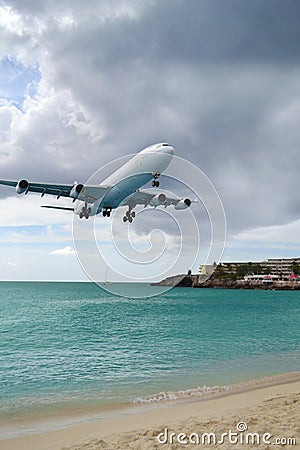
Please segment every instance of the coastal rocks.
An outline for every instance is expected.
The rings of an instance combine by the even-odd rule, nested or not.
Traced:
[[[185,287],[194,287],[195,284],[198,283],[199,278],[198,275],[188,275],[180,274],[182,275],[178,275],[170,277],[169,277],[159,282],[153,283],[152,282],[152,286],[156,286]]]

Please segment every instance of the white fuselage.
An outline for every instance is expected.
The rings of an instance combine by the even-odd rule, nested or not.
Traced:
[[[168,167],[172,160],[174,153],[174,148],[167,144],[163,143],[149,146],[141,151],[101,183],[111,187],[105,195],[98,201],[88,205],[91,209],[90,215],[95,215],[99,213],[104,209],[115,209],[130,195],[153,179],[153,174],[157,173],[161,174]],[[74,206],[74,213],[79,215],[85,203],[76,199]]]

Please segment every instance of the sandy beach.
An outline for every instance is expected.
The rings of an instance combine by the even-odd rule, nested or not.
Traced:
[[[178,402],[167,402],[126,411],[112,416],[81,423],[57,430],[8,439],[0,441],[0,450],[56,450],[141,449],[145,450],[159,448],[167,449],[190,448],[216,448],[225,449],[260,448],[264,449],[279,448],[300,448],[300,373],[281,375],[280,376],[248,384],[246,388],[221,396],[203,400],[195,398]]]

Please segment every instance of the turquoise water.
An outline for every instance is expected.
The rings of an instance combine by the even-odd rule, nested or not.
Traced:
[[[24,283],[0,282],[0,383],[0,414],[2,418],[23,417],[35,411],[45,411],[54,408],[70,408],[82,405],[117,404],[153,395],[164,390],[188,389],[202,386],[222,385],[285,372],[300,370],[300,292],[256,291],[176,288],[158,297],[131,299],[126,298],[126,285],[123,286],[123,297],[113,296],[92,283]]]

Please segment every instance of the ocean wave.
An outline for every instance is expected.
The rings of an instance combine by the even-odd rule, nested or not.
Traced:
[[[163,391],[159,393],[152,396],[144,397],[140,397],[134,400],[134,404],[141,403],[151,403],[165,401],[175,400],[193,397],[198,397],[212,395],[216,395],[229,392],[235,387],[228,385],[222,386],[203,386],[192,389],[183,390],[175,391]]]
[[[194,397],[206,398],[210,396],[216,396],[233,392],[250,390],[259,386],[266,386],[276,384],[283,382],[290,382],[300,380],[300,372],[290,372],[288,373],[280,374],[272,376],[268,376],[256,379],[249,380],[245,382],[235,384],[219,386],[218,385],[212,386],[202,386],[192,389],[173,391],[163,391],[150,396],[140,397],[136,398],[133,402],[135,404],[153,403],[184,399],[188,399]]]

